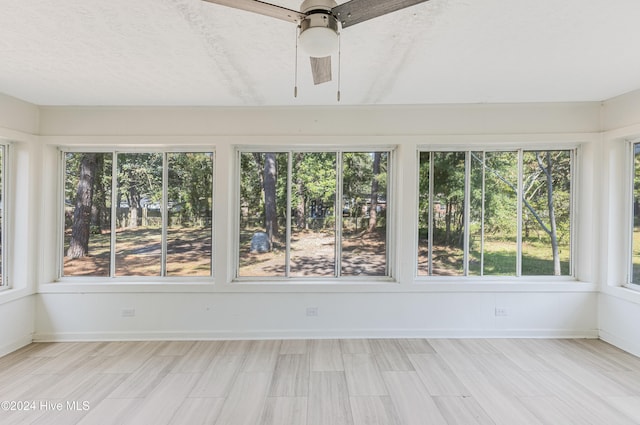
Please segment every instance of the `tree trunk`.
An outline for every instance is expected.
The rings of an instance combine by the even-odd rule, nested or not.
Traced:
[[[369,215],[369,221],[368,232],[371,233],[375,231],[377,226],[377,216],[378,198],[379,184],[378,179],[380,171],[381,152],[375,152],[373,162],[373,174],[371,186],[370,208]]]
[[[137,191],[135,187],[131,186],[129,190],[129,219],[128,228],[138,228],[138,211],[140,196]]]
[[[276,184],[277,174],[276,157],[276,153],[265,153],[264,174],[264,181],[263,185],[265,198],[265,228],[271,242],[273,242],[273,237],[278,234],[277,212],[276,193]]]
[[[295,211],[296,225],[298,229],[308,229],[308,224],[306,219],[306,215],[308,214],[305,195],[305,186],[302,178],[298,175],[296,182],[297,190],[296,188],[297,202],[297,206]],[[304,153],[298,153],[296,156],[296,162],[299,163],[304,159]]]
[[[66,255],[71,258],[78,258],[88,256],[92,206],[92,195],[96,166],[96,154],[91,154],[87,153],[82,156],[79,169],[79,178],[76,197],[76,202],[72,226],[72,234],[69,248]]]

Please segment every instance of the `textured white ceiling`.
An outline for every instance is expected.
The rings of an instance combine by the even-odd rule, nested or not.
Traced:
[[[232,106],[274,105],[336,105],[337,57],[333,59],[334,82],[316,86],[312,85],[308,58],[300,54],[298,64],[298,98],[293,97],[295,66],[295,25],[279,20],[195,0],[0,0],[0,92],[41,105],[209,105]],[[347,28],[341,34],[341,104],[405,104],[570,101],[598,101],[640,88],[640,0],[431,0],[425,3]],[[299,0],[272,0],[276,4],[298,10]]]

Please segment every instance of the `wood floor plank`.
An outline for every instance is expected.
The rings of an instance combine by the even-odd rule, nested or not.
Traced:
[[[219,350],[218,355],[223,356],[243,356],[247,354],[250,347],[253,341],[247,340],[227,340],[229,341],[224,341],[222,345]]]
[[[413,365],[417,373],[430,395],[435,396],[469,396],[470,394],[468,390],[460,381],[455,374],[443,359],[437,354],[413,354],[408,356]]]
[[[343,354],[345,373],[349,394],[352,396],[376,396],[389,395],[374,355],[372,354]]]
[[[556,424],[579,425],[585,424],[585,419],[579,415],[577,415],[570,405],[566,403],[554,396],[546,396],[542,397],[520,397],[519,399],[525,407],[535,415],[542,423],[551,425]]]
[[[219,350],[222,345],[221,341],[197,341],[185,355],[181,356],[172,370],[173,373],[200,373],[206,370]]]
[[[146,361],[141,367],[134,372],[129,374],[125,380],[107,397],[111,398],[145,398],[171,370],[177,361],[176,357],[162,356],[153,356]]]
[[[574,412],[582,418],[584,424],[595,425],[607,424],[626,425],[630,425],[634,423],[629,418],[614,407],[610,405],[606,399],[599,396],[589,388],[577,381],[571,376],[561,372],[554,371],[552,372],[530,372],[530,375],[534,377],[538,383],[546,388],[552,394],[568,404]]]
[[[426,339],[402,339],[398,339],[398,343],[405,353],[409,355],[412,354],[433,354],[436,352]]]
[[[456,340],[448,339],[428,339],[429,342],[436,352],[447,364],[454,372],[471,371],[478,371],[479,369],[477,364],[472,361],[473,355],[463,351],[461,347],[456,342]]]
[[[370,341],[376,360],[381,371],[413,371],[414,368],[405,352],[401,347],[397,340],[391,339],[375,339]]]
[[[310,379],[310,385],[308,401],[308,406],[307,425],[353,425],[353,421],[349,399],[348,389],[344,372],[336,371],[322,371],[320,372],[311,372]]]
[[[195,341],[167,341],[162,343],[162,344],[154,353],[155,356],[184,356],[191,350],[195,343]]]
[[[265,406],[259,424],[262,425],[307,425],[307,397],[269,397],[266,399]]]
[[[276,364],[277,359],[279,354],[281,341],[279,340],[257,340],[251,342],[250,346],[246,354],[245,361],[241,369],[243,372],[273,372]]]
[[[212,361],[206,370],[201,374],[199,374],[200,378],[190,393],[190,397],[205,398],[211,398],[226,397],[229,393],[236,377],[244,360],[244,356],[223,356],[217,355]]]
[[[255,425],[260,419],[268,393],[269,386],[271,378],[271,373],[261,372],[240,372],[237,376],[229,394],[226,398],[219,416],[215,423],[217,425]]]
[[[465,396],[436,396],[434,399],[436,405],[449,425],[494,425],[495,423],[487,414],[473,397]]]
[[[353,415],[354,425],[403,425],[396,412],[391,399],[389,396],[358,396],[356,397],[350,397],[350,403]]]
[[[148,396],[142,399],[135,413],[128,420],[127,424],[148,424],[161,425],[169,423],[184,401],[196,383],[199,377],[197,374],[174,374],[172,373],[165,376]]]
[[[338,339],[325,339],[321,340],[311,340],[311,371],[344,371],[344,368],[340,343]]]
[[[433,400],[422,383],[416,372],[398,371],[400,372],[383,372],[383,376],[400,421],[404,425],[422,425],[426,424],[435,425],[446,425],[446,421]]]
[[[310,365],[310,358],[309,354],[284,354],[279,355],[271,383],[269,394],[272,397],[304,397],[308,396]]]
[[[535,353],[525,347],[522,340],[518,339],[492,339],[488,342],[523,371],[545,371],[554,370],[553,367],[546,362]]]
[[[607,402],[636,423],[640,425],[640,396],[632,396],[628,397],[606,397]]]
[[[309,353],[311,340],[299,339],[294,340],[283,340],[281,344],[279,354],[305,354]]]
[[[186,398],[172,417],[168,425],[207,425],[215,423],[222,409],[225,399],[223,398]]]
[[[121,425],[126,423],[127,419],[135,414],[140,404],[140,399],[131,399],[121,398],[113,399],[107,398],[91,408],[89,412],[78,423],[78,425]]]
[[[340,344],[342,353],[347,354],[367,354],[373,352],[368,339],[341,339]]]
[[[516,397],[503,388],[497,388],[489,378],[484,373],[476,371],[466,371],[464,372],[457,372],[457,376],[494,422],[498,425],[510,425],[514,424],[525,425],[539,425],[542,423],[522,405]]]

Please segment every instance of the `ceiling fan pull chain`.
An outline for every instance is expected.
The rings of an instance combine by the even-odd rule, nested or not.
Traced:
[[[298,91],[298,87],[297,83],[298,79],[298,29],[301,27],[299,26],[300,25],[296,26],[295,37],[295,58],[294,85],[294,98],[297,98]]]
[[[341,57],[341,52],[340,33],[338,33],[338,66],[337,87],[337,102],[340,102],[340,85]]]

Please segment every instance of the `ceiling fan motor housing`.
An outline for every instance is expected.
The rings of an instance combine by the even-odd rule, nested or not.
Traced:
[[[306,16],[300,23],[299,41],[302,48],[312,57],[324,57],[329,56],[338,50],[338,44],[339,25],[338,21],[331,13],[331,9],[337,5],[335,1],[331,0],[305,0],[301,6],[301,10]]]

